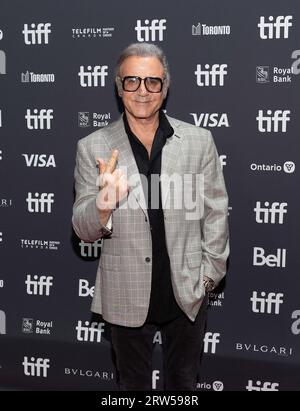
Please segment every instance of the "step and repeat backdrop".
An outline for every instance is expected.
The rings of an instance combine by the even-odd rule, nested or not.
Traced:
[[[164,49],[169,59],[172,80],[166,108],[169,115],[212,131],[220,156],[230,199],[231,256],[226,281],[210,295],[210,306],[201,372],[196,389],[206,391],[263,391],[300,390],[300,305],[299,248],[300,90],[300,5],[298,1],[269,0],[248,2],[229,0],[151,1],[132,0],[128,2],[96,0],[48,1],[3,1],[0,5],[0,339],[0,387],[9,389],[54,390],[117,390],[116,376],[110,342],[110,330],[103,320],[90,312],[96,269],[101,253],[101,241],[86,243],[77,238],[72,230],[71,221],[74,192],[73,175],[77,140],[119,118],[120,108],[114,85],[114,69],[119,52],[132,42],[154,42]],[[163,385],[160,331],[154,335],[153,389],[160,390]]]

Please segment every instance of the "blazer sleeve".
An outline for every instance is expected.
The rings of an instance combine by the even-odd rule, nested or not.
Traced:
[[[203,160],[204,186],[204,207],[203,216],[201,220],[202,242],[202,250],[203,256],[201,270],[202,274],[212,279],[216,286],[226,274],[226,263],[229,253],[229,240],[228,217],[228,198],[219,158],[213,139],[211,132],[207,131],[208,140],[206,153]]]
[[[112,231],[112,218],[111,216],[107,226],[102,225],[100,221],[99,214],[96,204],[96,198],[100,188],[96,185],[98,174],[98,169],[94,158],[88,151],[83,142],[79,140],[77,148],[76,162],[74,174],[75,182],[75,201],[73,207],[72,225],[78,237],[87,242],[92,242],[100,239],[103,237],[111,235]]]

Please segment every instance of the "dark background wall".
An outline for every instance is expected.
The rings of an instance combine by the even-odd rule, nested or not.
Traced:
[[[114,89],[114,68],[119,52],[130,43],[149,39],[164,48],[170,62],[172,82],[166,109],[169,115],[211,130],[219,152],[230,198],[231,258],[227,280],[211,297],[204,356],[198,390],[299,390],[300,384],[299,220],[299,137],[300,7],[297,1],[181,1],[78,1],[2,1],[0,12],[0,365],[0,386],[7,388],[97,390],[116,389],[115,372],[111,356],[109,330],[100,318],[92,317],[90,312],[91,294],[102,243],[84,244],[72,233],[73,173],[77,140],[117,119],[120,115]],[[161,353],[159,332],[155,338],[153,389],[162,388]],[[216,72],[216,86],[211,82]]]

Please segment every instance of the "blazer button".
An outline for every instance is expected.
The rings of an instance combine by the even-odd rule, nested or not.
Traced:
[[[146,262],[150,262],[151,261],[150,257],[146,257],[145,260]]]

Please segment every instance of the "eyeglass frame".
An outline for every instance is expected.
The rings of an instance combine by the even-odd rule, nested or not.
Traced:
[[[163,89],[164,81],[166,80],[165,78],[161,79],[160,77],[147,76],[147,77],[142,78],[138,76],[126,76],[122,78],[120,76],[119,78],[121,82],[123,91],[130,92],[136,92],[140,87],[143,80],[144,84],[144,85],[146,89],[149,93],[161,93]],[[152,79],[159,80],[161,84],[161,87],[159,91],[150,91],[147,87],[146,82],[144,82],[148,79]],[[124,87],[125,80],[129,78],[134,78],[139,80],[139,83],[138,87],[134,90],[126,90]]]

